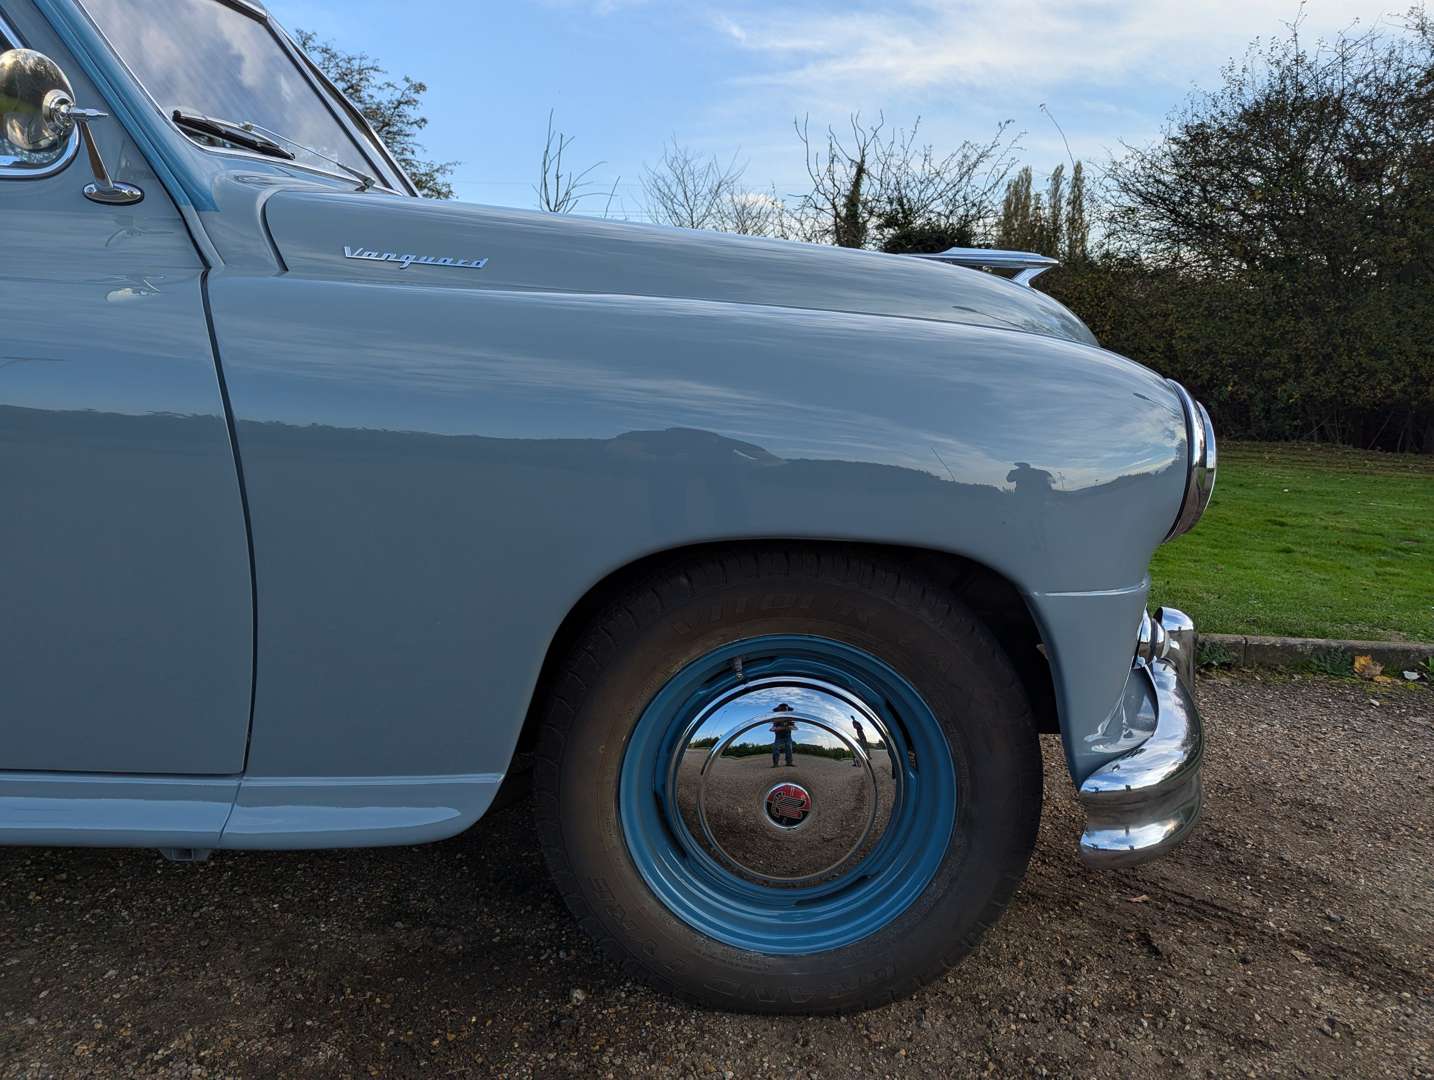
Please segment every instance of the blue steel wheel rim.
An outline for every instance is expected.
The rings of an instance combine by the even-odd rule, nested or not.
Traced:
[[[928,887],[946,854],[954,826],[958,794],[951,750],[937,717],[911,683],[881,659],[855,646],[812,635],[773,635],[732,642],[690,663],[669,680],[643,710],[624,751],[618,796],[620,819],[628,852],[645,883],[672,913],[702,934],[739,949],[773,955],[804,955],[842,948],[870,936],[896,920]]]

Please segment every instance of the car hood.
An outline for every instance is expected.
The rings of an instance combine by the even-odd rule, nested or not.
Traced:
[[[991,274],[913,258],[817,245],[464,204],[363,194],[281,190],[269,197],[264,214],[275,245],[289,272],[365,281],[473,289],[510,289],[673,298],[913,318],[1007,328],[1095,345],[1094,337],[1077,317],[1053,298]]]

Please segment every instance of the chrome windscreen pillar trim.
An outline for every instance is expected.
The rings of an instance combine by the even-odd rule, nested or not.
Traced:
[[[1196,643],[1194,622],[1176,609],[1161,609],[1153,620],[1163,629],[1164,655],[1157,657],[1138,656],[1131,677],[1147,680],[1154,698],[1157,720],[1155,730],[1143,744],[1101,767],[1081,784],[1078,796],[1088,819],[1079,845],[1083,861],[1092,868],[1107,869],[1132,866],[1160,857],[1183,841],[1198,821],[1202,800],[1200,769],[1203,753],[1203,725],[1191,691]]]

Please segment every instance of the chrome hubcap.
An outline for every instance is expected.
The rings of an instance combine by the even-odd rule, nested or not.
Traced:
[[[710,702],[695,718],[674,751],[668,777],[682,823],[703,851],[749,883],[775,888],[808,887],[838,878],[867,856],[883,837],[900,802],[906,769],[896,758],[890,734],[874,709],[853,692],[817,678],[782,676],[740,683]]]
[[[668,679],[644,707],[625,748],[618,799],[628,854],[645,883],[673,914],[707,937],[765,955],[805,955],[843,947],[889,926],[928,886],[949,851],[958,799],[953,755],[942,725],[911,683],[882,660],[855,646],[815,635],[769,635],[729,642],[688,663]]]

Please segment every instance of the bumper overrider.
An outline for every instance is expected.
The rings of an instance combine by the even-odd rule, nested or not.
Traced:
[[[1193,696],[1196,643],[1196,629],[1191,619],[1178,610],[1166,607],[1143,619],[1132,678],[1146,680],[1155,711],[1155,730],[1140,745],[1103,765],[1079,786],[1079,799],[1086,812],[1086,827],[1079,844],[1085,864],[1102,869],[1133,866],[1161,856],[1182,842],[1197,823],[1202,803],[1200,772],[1203,750],[1202,724]]]

